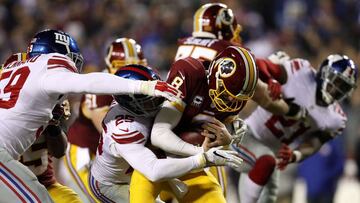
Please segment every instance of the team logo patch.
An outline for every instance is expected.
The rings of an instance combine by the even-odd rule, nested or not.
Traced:
[[[55,35],[55,43],[58,43],[63,45],[66,47],[68,54],[70,51],[70,47],[69,49],[70,41],[70,37],[66,35],[59,33],[54,33]]]
[[[233,75],[236,69],[236,64],[234,60],[230,58],[223,58],[221,62],[220,60],[218,67],[219,65],[220,76],[224,78],[231,77],[229,76]]]

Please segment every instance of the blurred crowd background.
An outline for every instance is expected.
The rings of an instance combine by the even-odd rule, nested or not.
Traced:
[[[4,61],[11,53],[26,51],[28,43],[33,35],[42,29],[49,28],[61,29],[71,34],[78,42],[85,60],[85,72],[98,71],[104,69],[105,65],[103,60],[106,48],[113,39],[120,37],[130,37],[139,42],[143,47],[144,53],[150,65],[159,69],[164,77],[173,60],[177,47],[177,39],[183,37],[191,35],[193,14],[202,4],[216,1],[188,0],[75,0],[0,0],[0,61]],[[277,50],[284,50],[292,57],[307,58],[316,69],[322,60],[331,53],[339,53],[348,55],[360,67],[360,0],[228,0],[223,2],[233,9],[235,15],[243,30],[241,34],[244,46],[250,48],[257,57],[265,57]],[[322,164],[316,158],[314,163],[305,162],[298,174],[306,179],[309,173],[314,173],[315,167],[325,167],[320,169],[320,173],[330,168],[335,171],[323,179],[331,179],[332,183],[320,180],[325,186],[331,184],[336,186],[338,177],[343,177],[343,170],[346,160],[354,160],[359,159],[360,141],[360,87],[354,93],[351,99],[344,101],[345,110],[348,114],[348,126],[342,138],[329,145],[318,154],[320,160],[324,159]],[[350,173],[355,174],[356,170],[355,164],[350,164]],[[333,156],[333,148],[339,153],[335,162]]]

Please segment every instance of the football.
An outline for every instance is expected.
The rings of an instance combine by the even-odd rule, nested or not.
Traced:
[[[202,135],[201,135],[200,131],[197,131],[193,130],[195,131],[189,131],[180,133],[179,137],[186,142],[197,146],[201,146],[203,142],[205,137]]]

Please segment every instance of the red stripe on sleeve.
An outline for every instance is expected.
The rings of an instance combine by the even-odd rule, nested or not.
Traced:
[[[48,69],[61,68],[65,68],[72,72],[77,72],[76,66],[75,68],[70,62],[69,64],[69,61],[64,59],[56,58],[55,59],[54,57],[49,59],[47,65],[49,66]]]
[[[136,142],[141,140],[145,138],[145,137],[142,133],[138,132],[139,133],[132,135],[134,136],[121,138],[118,133],[116,137],[115,138],[114,133],[111,137],[113,138],[113,140],[120,144],[128,144]]]

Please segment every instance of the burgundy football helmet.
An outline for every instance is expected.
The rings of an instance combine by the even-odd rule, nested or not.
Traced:
[[[147,60],[144,58],[143,53],[141,47],[135,40],[128,38],[119,38],[117,39],[111,43],[107,50],[107,53],[105,57],[105,62],[109,71],[109,72],[114,74],[118,69],[118,68],[131,64],[147,65]]]
[[[237,22],[232,10],[224,4],[218,3],[209,3],[200,7],[196,12],[194,16],[193,27],[193,34],[192,32],[193,37],[197,37],[214,38],[221,39],[237,43],[241,42],[240,34],[241,30],[241,26]]]
[[[258,78],[258,71],[255,63],[255,59],[249,51],[243,48],[235,46],[229,46],[215,57],[210,66],[208,78],[209,86],[209,95],[213,103],[217,109],[222,112],[232,112],[240,110],[244,107],[246,103],[253,95]]]

